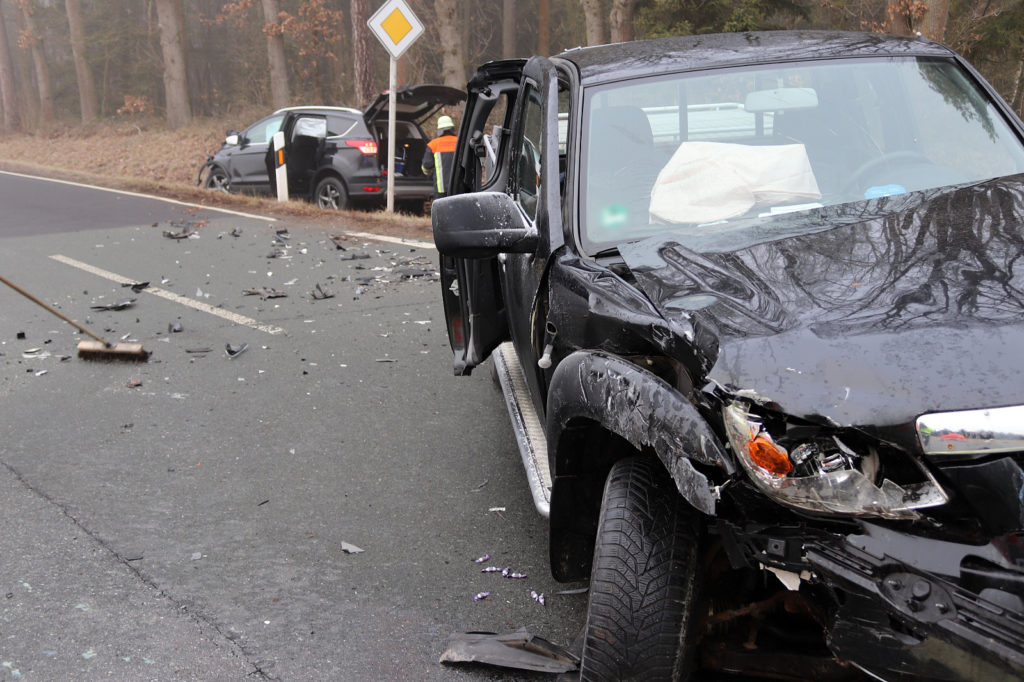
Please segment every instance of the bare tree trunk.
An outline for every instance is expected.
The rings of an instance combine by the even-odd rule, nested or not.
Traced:
[[[909,35],[912,29],[904,0],[887,0],[887,24],[886,29],[889,33],[901,35]]]
[[[517,13],[516,0],[503,0],[502,29],[502,56],[507,59],[515,57],[517,52],[516,43],[516,31]]]
[[[356,103],[360,106],[366,106],[375,95],[374,79],[373,38],[367,26],[367,21],[370,15],[368,0],[351,0],[351,13],[353,56],[353,72]]]
[[[173,130],[188,124],[191,120],[191,115],[184,45],[184,26],[181,0],[155,0],[160,31],[164,68],[163,76],[166,102],[166,117],[167,127]]]
[[[40,117],[43,123],[51,123],[54,119],[54,110],[51,89],[51,83],[42,43],[42,39],[36,27],[33,15],[35,7],[32,0],[19,0],[25,24],[25,29],[20,38],[19,43],[23,49],[29,49],[31,53],[35,70],[40,106]]]
[[[538,49],[537,53],[542,56],[546,56],[550,54],[550,0],[538,0]]]
[[[637,0],[612,0],[612,6],[610,16],[610,34],[611,42],[615,43],[620,42],[627,42],[633,40],[634,36],[633,24],[634,12]]]
[[[580,0],[584,12],[586,28],[586,38],[588,46],[599,45],[608,42],[608,33],[607,22],[602,0]]]
[[[85,125],[94,122],[98,116],[98,109],[96,91],[92,73],[86,55],[84,30],[80,0],[66,0],[66,11],[68,20],[71,46],[79,93],[81,120]]]
[[[924,15],[920,29],[923,35],[933,40],[941,42],[945,40],[945,35],[949,17],[950,7],[950,0],[929,0],[928,5],[928,9]]]
[[[7,37],[6,28],[2,12],[0,12],[0,109],[2,109],[2,120],[3,130],[8,131],[17,130],[19,126],[18,105],[15,86],[13,65]]]
[[[272,106],[276,108],[282,108],[290,104],[290,92],[283,34],[280,19],[280,5],[279,0],[262,0],[262,7],[264,23],[263,31],[266,37]]]
[[[1010,100],[1011,107],[1020,115],[1024,108],[1022,106],[1022,79],[1024,79],[1024,54],[1021,54],[1018,61],[1016,72],[1014,79],[1014,87],[1013,94]]]
[[[463,42],[460,38],[458,15],[458,0],[435,0],[435,8],[442,58],[442,76],[445,85],[457,88],[464,88],[466,84],[465,61],[465,50]]]

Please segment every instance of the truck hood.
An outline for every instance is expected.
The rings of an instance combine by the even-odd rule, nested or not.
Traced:
[[[884,426],[910,423],[921,413],[1024,403],[1024,175],[969,186],[930,191],[814,210],[742,227],[716,226],[714,234],[698,230],[657,236],[619,249],[642,290],[674,329],[688,329],[711,370],[704,379],[793,415],[843,426]]]

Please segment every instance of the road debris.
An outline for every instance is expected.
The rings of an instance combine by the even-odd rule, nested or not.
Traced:
[[[175,232],[168,230],[163,231],[163,236],[172,239],[177,240],[189,238],[197,233],[199,228],[209,222],[204,220],[196,222],[188,221],[172,221],[170,224],[172,228],[179,228],[179,231]]]
[[[341,243],[348,238],[343,235],[331,235],[329,238],[330,240],[335,246],[337,250],[347,251],[347,248]]]
[[[225,346],[225,350],[227,355],[230,359],[234,359],[243,353],[248,349],[248,343],[243,343],[238,346],[232,346],[229,342]]]
[[[173,321],[168,324],[168,333],[179,333],[183,331],[183,324],[179,321]]]
[[[474,559],[474,563],[481,564],[479,563],[484,563],[488,561],[492,558],[490,554],[484,554],[484,555],[476,559]]]
[[[130,388],[136,388],[140,387],[144,384],[141,379],[132,377],[128,381],[126,386]]]
[[[127,282],[120,284],[124,288],[130,287],[134,293],[139,293],[145,289],[149,286],[150,282],[146,281],[144,282],[133,282],[135,283]]]
[[[488,591],[478,592],[473,598],[473,601],[476,602],[486,600],[490,597],[491,593]]]
[[[332,298],[336,295],[328,290],[323,289],[318,281],[314,286],[313,290],[310,292],[311,296],[314,300],[323,300]]]
[[[342,541],[341,544],[341,549],[343,553],[350,554],[355,554],[362,553],[366,551],[352,544]]]
[[[569,651],[529,632],[523,628],[513,633],[501,634],[481,632],[454,633],[450,635],[447,649],[440,658],[440,663],[479,663],[514,669],[557,674],[578,670],[579,658]]]
[[[117,311],[124,310],[133,306],[134,306],[136,299],[133,298],[107,304],[99,304],[90,306],[91,310],[104,311],[102,310],[111,311]]]
[[[260,296],[262,300],[287,297],[287,294],[270,287],[262,287],[258,288],[243,289],[243,295],[256,295]]]
[[[531,598],[542,606],[546,606],[545,595],[542,593],[538,593],[531,589]]]
[[[185,351],[186,353],[195,354],[203,354],[207,353],[212,352],[212,348],[208,347],[197,347],[193,348],[186,348]]]

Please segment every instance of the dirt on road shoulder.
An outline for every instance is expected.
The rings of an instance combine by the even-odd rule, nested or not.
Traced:
[[[196,186],[197,171],[208,155],[217,149],[223,136],[223,123],[216,121],[200,121],[181,131],[166,131],[157,121],[118,122],[88,126],[67,127],[44,135],[14,134],[0,135],[0,170],[46,177],[159,196],[202,205],[263,214],[330,230],[360,231],[421,240],[432,240],[430,218],[365,210],[328,212],[301,201],[279,202],[266,198],[215,193]]]

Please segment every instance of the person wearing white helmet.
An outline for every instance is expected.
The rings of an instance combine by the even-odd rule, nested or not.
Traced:
[[[444,196],[451,171],[457,140],[454,122],[450,116],[443,115],[438,118],[436,126],[438,136],[430,141],[422,162],[422,169],[425,174],[435,174],[435,188],[437,196]]]

